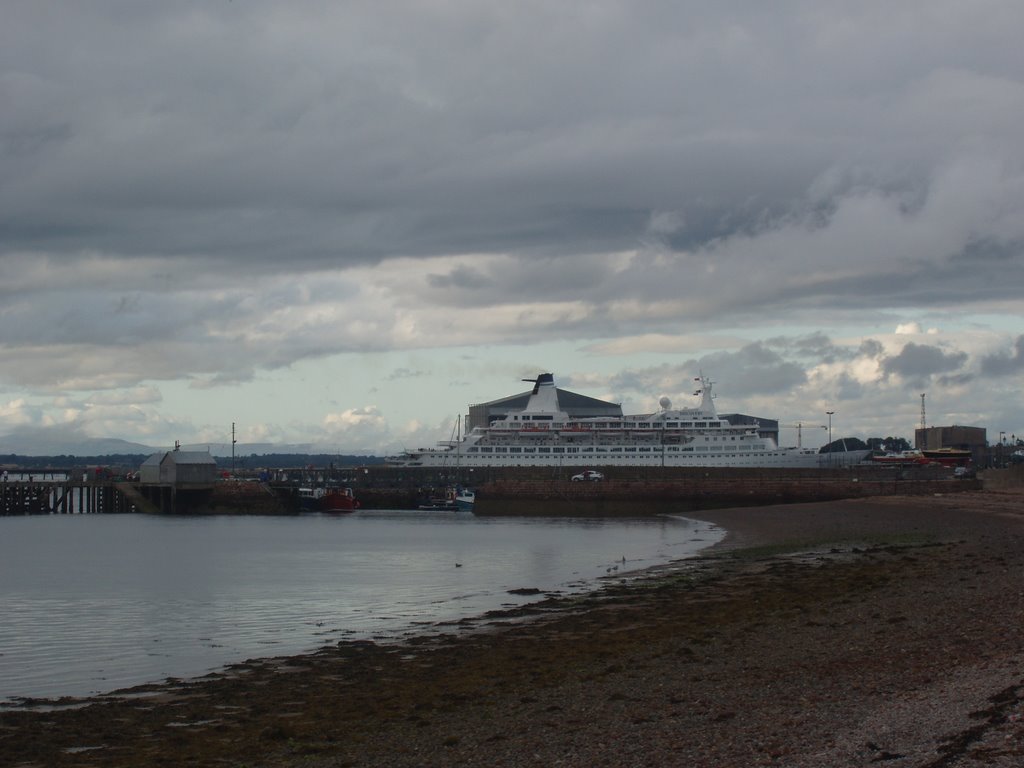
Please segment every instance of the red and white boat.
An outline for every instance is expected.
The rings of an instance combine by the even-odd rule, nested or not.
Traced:
[[[873,463],[903,466],[937,464],[945,466],[966,466],[971,463],[972,456],[970,450],[953,448],[943,448],[939,449],[909,450],[898,452],[893,452],[872,456]]]
[[[329,513],[339,513],[352,512],[359,508],[359,503],[350,487],[338,488],[339,487],[325,488],[299,488],[298,494],[301,507],[306,510]]]
[[[897,452],[889,452],[878,455],[874,455],[871,459],[874,463],[899,466],[920,465],[931,463],[920,450],[906,450]]]

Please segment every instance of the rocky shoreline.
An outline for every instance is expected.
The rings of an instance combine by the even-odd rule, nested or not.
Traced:
[[[730,531],[725,540],[699,557],[607,583],[602,590],[584,597],[551,599],[395,646],[348,642],[310,656],[251,661],[197,681],[173,681],[65,706],[0,712],[0,764],[14,766],[426,766],[894,766],[1020,766],[1024,753],[1024,492],[1010,491],[884,498],[708,511],[699,516]]]

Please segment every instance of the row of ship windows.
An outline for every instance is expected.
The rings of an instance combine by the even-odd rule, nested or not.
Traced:
[[[715,437],[705,436],[705,442],[718,442],[720,439],[723,443],[727,440],[735,441],[736,439],[743,440],[753,439],[753,436],[727,437],[720,437],[716,435]],[[646,449],[646,447],[641,447],[640,451],[656,451],[657,447],[653,440],[646,440],[654,445],[653,449]],[[621,449],[621,447],[617,447],[611,451],[638,451],[633,447],[628,447],[628,449]],[[739,445],[739,451],[751,451],[750,445]],[[478,450],[471,446],[468,453],[474,453]],[[505,451],[504,447],[496,447],[495,451]],[[560,454],[563,449],[553,449],[556,454]],[[481,447],[480,452],[489,452],[489,449],[485,449]],[[679,451],[673,447],[669,447],[668,451]],[[565,451],[579,451],[579,449],[565,449]],[[519,449],[510,449],[515,453]],[[607,451],[607,449],[598,449],[598,451]],[[522,449],[529,452],[533,449]],[[547,440],[550,442],[555,442],[555,440]],[[727,447],[726,451],[732,450]],[[684,450],[690,451],[693,449],[685,449]],[[502,438],[497,438],[496,441],[498,441]],[[547,449],[542,450],[547,452]]]
[[[675,422],[655,423],[648,422],[620,423],[616,422],[608,423],[596,422],[585,426],[595,429],[610,429],[617,430],[625,428],[630,429],[690,428],[721,428],[721,422],[715,421],[706,422],[699,421],[697,422]],[[534,415],[531,420],[548,422],[552,420],[551,416]],[[521,421],[530,421],[532,417],[524,416]],[[517,417],[514,421],[520,421]]]
[[[669,452],[698,452],[712,450],[706,446],[689,446],[685,447],[673,446],[666,446],[662,449],[657,447],[619,447],[611,448],[589,447],[554,447],[470,447],[466,453],[519,453],[530,454],[534,453],[545,454],[616,453],[647,453],[664,451]],[[753,446],[745,445],[738,446],[722,446],[721,450],[730,451],[747,451],[754,450]],[[757,449],[764,450],[763,446],[757,446]]]

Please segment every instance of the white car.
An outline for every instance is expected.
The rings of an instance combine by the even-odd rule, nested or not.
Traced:
[[[604,479],[603,474],[597,471],[591,470],[587,470],[582,473],[571,476],[571,482],[592,481],[599,481]]]

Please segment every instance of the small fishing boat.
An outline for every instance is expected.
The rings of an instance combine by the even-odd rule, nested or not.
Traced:
[[[359,502],[355,499],[353,491],[350,487],[319,487],[317,488],[298,488],[298,496],[300,505],[304,510],[329,513],[345,513],[354,511],[360,507]]]
[[[475,500],[475,492],[460,486],[447,487],[443,496],[431,496],[416,508],[423,511],[472,511]]]
[[[473,512],[475,501],[475,493],[472,489],[458,488],[455,497],[455,503],[458,511],[464,511]]]
[[[447,487],[443,496],[430,496],[416,507],[422,511],[454,511],[458,508],[456,502],[457,490],[453,487]]]

